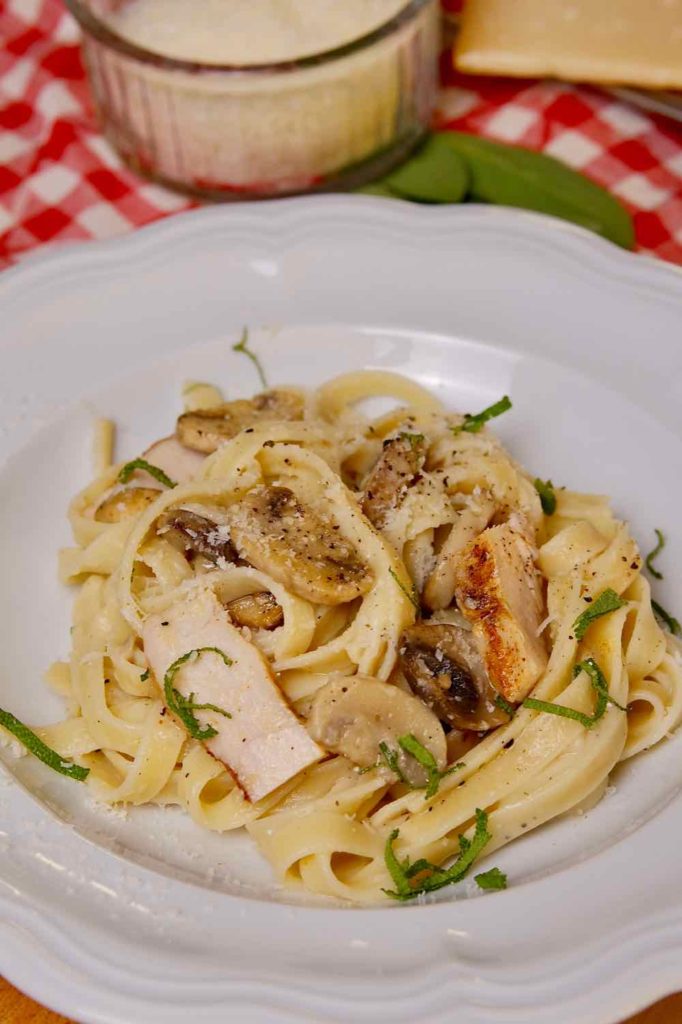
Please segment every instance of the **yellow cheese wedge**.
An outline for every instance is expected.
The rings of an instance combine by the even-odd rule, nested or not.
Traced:
[[[459,70],[469,73],[498,74],[517,76],[551,76],[565,79],[636,85],[651,88],[682,88],[682,0],[468,0],[464,10],[461,30],[456,44],[455,63]]]

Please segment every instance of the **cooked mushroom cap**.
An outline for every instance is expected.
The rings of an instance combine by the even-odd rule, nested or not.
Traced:
[[[260,593],[249,594],[231,601],[226,606],[230,618],[237,626],[245,626],[250,628],[271,630],[280,626],[283,621],[283,610],[272,594],[268,592],[258,592]]]
[[[533,549],[525,536],[507,523],[486,529],[461,553],[456,572],[456,600],[461,613],[470,621],[490,680],[509,702],[517,702],[526,697],[547,666],[548,657],[539,629],[544,617],[544,605],[539,573],[535,569]]]
[[[176,437],[172,436],[160,440],[151,446],[143,453],[142,457],[151,464],[161,469],[176,483],[183,483],[193,479],[199,471],[204,461],[204,457],[179,442]],[[156,481],[144,471],[136,471],[135,480],[152,486],[157,485]]]
[[[315,603],[333,605],[349,602],[367,591],[372,586],[372,575],[353,547],[341,534],[337,525],[325,520],[309,507],[303,505],[288,488],[277,486],[263,486],[255,489],[227,510],[231,528],[231,540],[239,555],[253,566],[269,574],[299,596]]]
[[[294,421],[303,419],[304,403],[302,394],[292,390],[274,389],[260,394],[249,400],[240,399],[210,408],[185,413],[178,418],[176,432],[178,439],[186,446],[199,452],[210,453],[248,427],[270,421]]]
[[[400,646],[400,665],[407,681],[414,692],[430,707],[440,720],[459,729],[480,731],[490,729],[507,721],[507,716],[493,704],[497,692],[490,684],[472,633],[462,627],[450,624],[431,624],[427,622],[408,628],[402,635]]]
[[[143,487],[130,487],[116,490],[101,502],[97,508],[94,515],[95,520],[105,523],[116,523],[138,515],[159,497],[160,490]]]
[[[436,716],[420,700],[395,686],[364,675],[334,678],[316,693],[308,723],[308,730],[315,739],[330,751],[344,755],[356,764],[366,768],[376,764],[380,757],[379,744],[385,743],[398,753],[401,769],[414,785],[423,785],[426,780],[424,771],[414,759],[404,754],[398,744],[399,738],[412,733],[433,755],[441,771],[446,766],[446,744],[444,731]]]
[[[387,525],[391,512],[399,506],[407,490],[416,480],[423,466],[425,457],[425,444],[423,435],[411,433],[402,433],[398,436],[384,441],[383,451],[365,483],[362,505],[363,512],[377,529],[382,529]]]
[[[180,508],[167,510],[158,519],[156,528],[158,535],[169,541],[174,547],[190,557],[201,555],[214,562],[222,559],[233,563],[237,558],[235,550],[230,541],[230,533],[228,527],[187,509]]]

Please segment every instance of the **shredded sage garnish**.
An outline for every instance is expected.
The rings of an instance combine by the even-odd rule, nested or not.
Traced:
[[[606,588],[576,619],[572,627],[576,640],[582,640],[589,627],[595,620],[628,604],[611,588]]]
[[[488,829],[488,815],[477,807],[475,832],[472,840],[468,840],[465,836],[459,836],[459,853],[454,863],[446,870],[422,858],[410,864],[409,858],[400,861],[394,851],[393,844],[399,835],[399,830],[392,831],[387,839],[384,852],[385,862],[396,890],[383,890],[386,895],[394,899],[405,901],[414,898],[420,894],[434,891],[462,880],[475,860],[492,837]]]
[[[69,760],[63,758],[58,753],[43,742],[34,732],[11,713],[0,708],[0,725],[13,735],[29,752],[56,772],[79,781],[84,781],[89,774],[89,769],[78,765]]]
[[[493,703],[501,710],[505,712],[510,718],[514,717],[516,710],[515,706],[508,702],[501,694],[497,694],[494,699]]]
[[[663,623],[673,635],[678,636],[682,635],[682,627],[679,621],[668,613],[659,603],[652,599],[650,603],[655,614]]]
[[[660,529],[656,528],[654,529],[657,539],[657,544],[645,558],[645,563],[648,570],[655,579],[662,580],[665,576],[653,566],[653,561],[663,549],[666,543],[664,535]]]
[[[404,431],[399,434],[400,439],[408,441],[412,448],[416,448],[425,441],[425,435],[421,433],[413,433]]]
[[[542,509],[545,515],[551,516],[555,513],[557,504],[556,494],[551,480],[543,481],[539,478],[535,478],[534,483],[535,488],[540,498]]]
[[[483,410],[477,414],[464,414],[464,423],[451,428],[453,434],[456,436],[463,431],[471,433],[478,433],[489,420],[497,417],[512,408],[512,403],[509,397],[505,395],[502,399]]]
[[[507,888],[507,876],[499,868],[495,867],[486,872],[475,875],[474,879],[480,889],[487,890],[503,890]]]
[[[436,760],[430,751],[419,742],[412,733],[398,738],[398,744],[404,752],[411,756],[426,770],[428,778],[425,786],[413,784],[406,776],[400,765],[398,752],[390,748],[386,742],[381,742],[379,746],[380,756],[386,765],[399,779],[411,789],[425,789],[425,799],[429,799],[437,793],[441,780],[463,767],[465,763],[459,762],[441,772],[438,768]]]
[[[177,659],[168,669],[164,678],[164,692],[168,708],[181,720],[190,735],[196,739],[205,740],[217,735],[217,730],[209,725],[202,727],[194,715],[194,711],[203,710],[214,711],[228,718],[233,717],[228,711],[212,704],[196,704],[193,700],[194,694],[190,695],[189,699],[185,698],[173,685],[175,677],[182,666],[192,659],[196,658],[205,653],[214,653],[220,657],[228,667],[233,664],[232,660],[219,648],[209,646],[191,650]]]
[[[252,350],[248,348],[248,329],[244,326],[240,341],[236,343],[232,346],[232,351],[244,354],[255,366],[262,385],[265,388],[269,387],[264,370],[259,358]]]
[[[137,470],[142,470],[146,472],[160,483],[169,488],[174,488],[177,484],[162,469],[150,463],[142,458],[138,458],[125,464],[120,471],[118,477],[118,481],[124,484],[128,482],[133,473]]]
[[[592,686],[597,696],[594,712],[591,716],[563,705],[527,697],[522,703],[524,707],[576,720],[587,729],[591,729],[603,716],[609,703],[625,713],[626,709],[610,696],[606,680],[596,661],[590,657],[575,665],[573,669],[573,676],[574,680],[583,670],[588,674]]]
[[[148,667],[141,675],[140,678],[140,682],[144,682],[148,680],[150,676],[150,671]]]
[[[389,568],[389,573],[396,583],[419,613],[420,605],[415,586],[412,583],[412,592],[409,591],[392,568]]]

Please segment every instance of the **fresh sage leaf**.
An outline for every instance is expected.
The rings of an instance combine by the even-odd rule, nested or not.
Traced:
[[[445,143],[441,135],[435,134],[430,136],[415,154],[383,180],[391,192],[402,198],[425,203],[456,203],[463,199],[469,187],[469,176],[466,164],[451,146]]]
[[[583,226],[627,249],[634,247],[634,231],[632,219],[623,205],[605,189],[552,157],[516,146],[499,143],[468,134],[448,131],[437,135],[467,163],[470,178],[469,197],[496,204],[523,208],[559,217]]]

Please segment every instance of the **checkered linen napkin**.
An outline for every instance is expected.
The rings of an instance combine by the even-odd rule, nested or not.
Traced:
[[[112,237],[195,204],[142,180],[122,165],[97,129],[79,51],[77,26],[58,0],[0,0],[0,266],[14,262],[36,247],[58,241]],[[682,128],[642,114],[596,90],[559,84],[463,77],[453,72],[449,53],[442,61],[443,90],[436,120],[438,128],[455,128],[548,152],[582,171],[618,195],[634,214],[639,249],[682,265]]]

